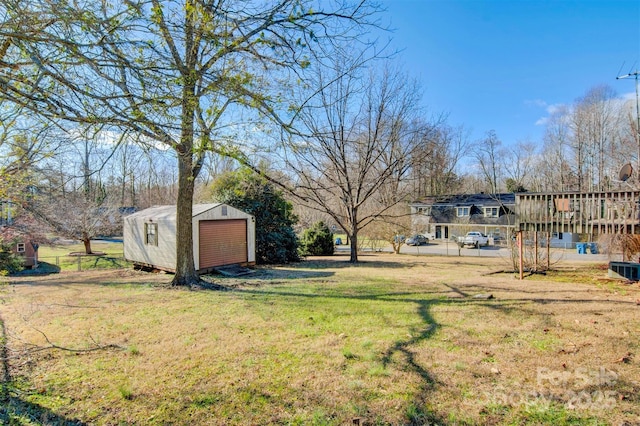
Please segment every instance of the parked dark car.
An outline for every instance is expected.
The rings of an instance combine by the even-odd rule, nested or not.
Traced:
[[[407,245],[416,246],[422,245],[428,243],[428,239],[425,235],[417,234],[407,239],[405,242]]]

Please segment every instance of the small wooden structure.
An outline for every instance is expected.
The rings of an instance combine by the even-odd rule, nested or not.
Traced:
[[[35,243],[31,240],[27,238],[22,238],[17,240],[13,245],[13,252],[19,256],[23,257],[23,266],[29,269],[38,268],[38,251],[39,245]]]
[[[195,267],[199,273],[207,273],[220,266],[236,264],[245,265],[255,265],[255,221],[253,216],[225,204],[218,203],[193,205],[192,227],[193,231],[193,248]],[[123,238],[124,242],[124,257],[138,266],[174,272],[177,260],[176,237],[176,205],[154,207],[134,213],[124,218]]]

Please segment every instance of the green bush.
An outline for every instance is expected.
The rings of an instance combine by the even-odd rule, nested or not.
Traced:
[[[23,269],[23,261],[22,257],[18,255],[12,250],[13,244],[0,239],[0,276],[9,274],[17,272]]]
[[[300,254],[304,256],[315,255],[332,255],[334,251],[333,233],[324,222],[321,221],[316,223],[304,231],[300,239],[299,245],[300,249]]]
[[[248,169],[240,169],[240,170],[223,174],[214,181],[211,188],[212,196],[216,201],[228,204],[254,216],[256,229],[256,260],[258,264],[276,264],[299,261],[297,237],[292,226],[297,222],[297,218],[293,213],[293,205],[285,199],[282,191]]]

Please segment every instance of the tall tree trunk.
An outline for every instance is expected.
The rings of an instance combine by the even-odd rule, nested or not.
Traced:
[[[178,181],[179,191],[178,189],[176,225],[176,250],[179,255],[176,256],[177,262],[175,275],[172,281],[172,285],[177,286],[190,286],[199,282],[199,276],[195,269],[193,253],[193,228],[192,221],[194,185],[194,180],[192,176],[191,161],[191,157],[190,153],[178,155],[179,170]],[[159,243],[160,245],[163,237],[159,235]]]
[[[176,224],[176,273],[171,284],[175,286],[188,286],[199,283],[199,275],[195,269],[193,253],[193,199],[195,182],[193,152],[194,124],[194,113],[197,102],[194,95],[195,91],[195,82],[193,73],[185,77],[185,82],[182,95],[182,111],[180,144],[176,147],[178,162],[178,188]],[[191,54],[190,45],[191,39],[189,34],[186,41],[187,52]],[[188,33],[190,29],[190,19],[186,25]]]
[[[349,220],[350,224],[350,233],[349,238],[351,239],[350,248],[350,263],[358,263],[358,228],[357,224],[358,212],[358,207],[351,207]]]
[[[352,231],[351,235],[349,235],[350,240],[350,258],[349,262],[352,263],[357,263],[358,261],[358,242],[357,231]]]

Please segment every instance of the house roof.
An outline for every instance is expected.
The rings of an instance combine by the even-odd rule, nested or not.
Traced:
[[[449,195],[434,197],[428,197],[423,200],[410,203],[413,206],[451,206],[455,207],[474,206],[490,206],[515,205],[515,193],[488,194],[484,193],[478,193],[476,194],[467,194]]]
[[[176,217],[177,211],[176,205],[164,205],[160,206],[155,206],[139,211],[128,216],[128,218],[134,219],[138,217],[150,217],[157,220],[162,219],[171,219]],[[193,204],[192,218],[207,211],[222,205],[222,203],[212,203],[208,204]]]

